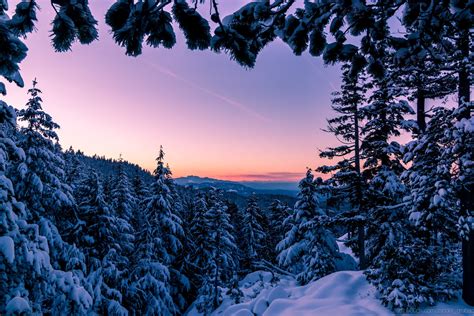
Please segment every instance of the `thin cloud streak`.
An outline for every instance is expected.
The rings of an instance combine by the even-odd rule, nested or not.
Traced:
[[[305,61],[309,63],[311,67],[320,77],[324,78],[325,74],[317,67],[313,64],[313,60],[309,57],[305,55],[304,58]],[[328,83],[328,85],[332,88],[333,92],[339,90],[337,86],[330,80],[326,82]]]
[[[166,68],[146,61],[146,64],[158,71],[175,79],[185,83],[186,84],[205,93],[223,101],[228,104],[240,110],[253,117],[265,122],[270,122],[271,120],[254,111],[247,106],[237,101],[235,101],[227,97],[213,91],[207,88],[201,86],[190,80],[184,78]]]

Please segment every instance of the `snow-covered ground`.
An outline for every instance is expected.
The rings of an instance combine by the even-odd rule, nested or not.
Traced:
[[[312,316],[319,315],[342,316],[376,316],[395,315],[392,311],[382,306],[380,302],[376,297],[376,289],[368,283],[362,271],[343,271],[337,272],[304,286],[297,286],[295,280],[283,275],[280,280],[272,285],[271,281],[272,275],[268,272],[258,271],[250,274],[239,284],[244,294],[244,303],[235,304],[227,297],[223,303],[212,315],[232,316],[250,316],[254,315],[261,316]],[[474,315],[474,308],[467,305],[462,301],[444,303],[422,309],[415,315]],[[200,315],[195,308],[191,308],[187,315],[192,316]]]
[[[235,304],[231,299],[226,297],[221,305],[212,315],[232,316],[313,316],[318,315],[341,316],[375,316],[394,315],[393,312],[381,305],[374,287],[368,283],[362,271],[339,271],[304,286],[298,286],[293,278],[279,275],[277,281],[270,272],[258,271],[246,276],[239,284],[244,296],[241,304]],[[470,307],[461,300],[456,302],[440,303],[433,307],[427,307],[420,310],[416,315],[474,315],[474,308]],[[191,307],[187,314],[189,316],[196,316],[200,315],[195,308]],[[345,249],[342,243],[338,242],[341,252],[352,254],[349,249]]]

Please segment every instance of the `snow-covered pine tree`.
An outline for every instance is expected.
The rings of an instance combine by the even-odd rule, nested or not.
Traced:
[[[443,159],[451,159],[453,155],[456,157],[454,168],[454,176],[451,180],[457,196],[459,208],[458,233],[462,240],[463,276],[463,292],[462,296],[465,302],[474,307],[474,222],[474,200],[472,196],[474,191],[474,131],[474,116],[467,117],[467,113],[472,113],[474,107],[473,102],[464,102],[454,111],[451,118],[453,127],[450,131],[446,131],[447,136],[452,142],[452,147],[446,149],[442,154]],[[464,95],[461,100],[469,100],[469,95]]]
[[[7,136],[7,130],[15,127],[16,123],[16,117],[14,109],[1,100],[0,103],[0,216],[1,220],[0,225],[0,281],[2,285],[0,288],[0,313],[6,314],[7,310],[7,306],[11,306],[15,301],[24,303],[24,308],[17,312],[32,312],[30,300],[28,298],[28,291],[25,287],[25,277],[28,277],[25,272],[29,270],[30,266],[22,249],[28,240],[24,230],[19,229],[18,221],[22,221],[26,224],[25,220],[24,205],[16,201],[14,194],[14,189],[11,181],[6,173],[10,161],[16,159],[24,159],[24,152],[16,146],[13,140]],[[35,248],[41,251],[40,247]]]
[[[85,314],[92,304],[92,300],[89,294],[81,287],[80,282],[73,274],[53,269],[50,263],[48,239],[40,235],[38,225],[28,223],[25,205],[15,199],[14,185],[8,176],[7,171],[12,163],[25,160],[25,154],[23,150],[16,146],[14,142],[8,135],[7,131],[13,129],[16,125],[15,110],[0,100],[0,240],[0,281],[2,285],[0,289],[0,314],[15,314],[46,313],[59,310]]]
[[[114,172],[107,174],[102,173],[98,172],[103,189],[103,197],[105,202],[110,206],[112,205],[112,192],[114,184],[114,175],[115,169]]]
[[[208,208],[205,193],[200,193],[195,197],[196,201],[193,208],[194,209],[193,216],[190,223],[189,228],[190,251],[187,255],[186,259],[189,263],[192,272],[190,275],[192,284],[195,289],[199,289],[201,287],[204,277],[207,272],[207,264],[211,257],[211,241],[209,237],[210,231],[210,226],[207,220],[206,215]]]
[[[170,263],[169,268],[171,280],[171,294],[178,308],[183,312],[186,307],[186,295],[190,288],[190,282],[188,277],[185,273],[186,267],[185,256],[183,250],[188,248],[187,241],[183,227],[183,223],[182,216],[188,211],[183,209],[183,203],[177,187],[172,175],[171,169],[167,163],[163,169],[158,162],[158,169],[164,170],[163,171],[164,180],[169,190],[172,202],[171,213],[173,217],[179,225],[175,235],[178,239],[180,246],[180,251],[175,251],[170,248],[169,253],[174,255]],[[162,156],[162,161],[164,164],[164,152],[162,146],[160,146],[160,156]]]
[[[52,119],[50,115],[43,111],[42,106],[41,91],[37,88],[36,79],[28,92],[31,96],[24,109],[18,111],[19,120],[25,122],[26,126],[22,127],[16,135],[18,145],[25,149],[25,161],[19,164],[13,164],[11,171],[18,198],[24,202],[30,220],[38,226],[39,233],[47,238],[51,263],[54,269],[72,272],[71,280],[76,279],[83,285],[87,282],[84,278],[86,267],[84,254],[72,244],[68,244],[65,240],[72,241],[70,234],[75,228],[79,222],[76,212],[76,205],[72,193],[72,189],[66,182],[64,169],[65,165],[55,129],[60,128]],[[62,297],[57,295],[56,299]]]
[[[474,19],[473,15],[469,13],[472,8],[471,4],[465,1],[447,2],[421,3],[406,1],[402,19],[403,24],[407,31],[407,37],[409,44],[409,51],[424,62],[432,60],[442,65],[443,71],[449,73],[457,75],[458,105],[458,114],[456,118],[461,126],[460,130],[452,129],[451,135],[459,135],[452,138],[460,141],[453,147],[449,146],[445,149],[447,161],[450,161],[453,154],[460,158],[456,164],[462,167],[463,161],[467,162],[467,168],[461,167],[459,171],[460,178],[456,176],[451,179],[459,197],[461,227],[465,227],[467,231],[463,232],[463,298],[469,305],[474,305],[474,230],[470,222],[474,205],[474,186],[472,165],[474,148],[472,133],[472,128],[464,128],[472,124],[472,105],[470,101],[470,87],[472,83],[472,56],[471,52],[472,34],[471,30]],[[402,56],[408,50],[404,47],[398,47],[397,55],[400,51]]]
[[[81,250],[85,252],[87,260],[88,276],[88,280],[94,295],[94,308],[96,313],[114,313],[123,314],[127,312],[122,305],[122,296],[121,289],[124,275],[124,271],[119,270],[127,265],[127,260],[121,247],[120,224],[111,206],[106,203],[102,184],[99,177],[95,171],[89,170],[87,177],[81,182],[74,192],[78,204],[79,214],[82,224],[78,229],[78,245]]]
[[[300,192],[298,194],[298,199],[295,205],[291,220],[289,224],[289,229],[286,233],[284,239],[278,244],[277,249],[279,251],[278,260],[279,264],[297,275],[297,279],[301,284],[305,284],[315,279],[320,278],[335,271],[335,260],[338,253],[338,248],[334,238],[330,232],[326,229],[324,224],[328,221],[327,217],[319,207],[316,197],[316,186],[311,169],[308,169],[305,177],[299,183]]]
[[[141,230],[143,226],[142,220],[144,216],[143,215],[143,211],[145,208],[145,201],[148,196],[149,192],[143,180],[139,175],[135,175],[132,180],[132,192],[135,203],[133,210],[132,215],[130,222],[133,228],[135,235],[135,240],[138,234]]]
[[[210,245],[209,256],[205,265],[205,274],[203,277],[203,282],[199,291],[197,302],[199,311],[207,314],[219,306],[222,300],[222,287],[226,286],[232,278],[237,262],[235,240],[231,233],[232,227],[230,223],[230,218],[223,200],[221,190],[211,189],[208,194],[208,209],[205,215]]]
[[[409,223],[401,201],[406,192],[406,188],[399,178],[405,168],[401,162],[401,146],[392,139],[399,136],[402,130],[413,126],[404,119],[405,114],[415,114],[408,103],[400,98],[407,92],[393,82],[396,75],[390,62],[393,58],[389,43],[389,31],[384,6],[380,7],[380,16],[376,21],[377,30],[380,35],[375,44],[377,59],[385,65],[373,79],[373,90],[369,100],[369,104],[361,109],[366,122],[362,130],[361,152],[365,158],[363,174],[368,180],[368,191],[367,252],[370,263],[370,269],[366,271],[368,278],[378,289],[385,304],[393,308],[403,307],[397,291],[405,286],[409,286],[408,281],[410,277],[406,276],[405,282],[395,279],[406,271],[406,259],[415,254],[414,248],[407,247],[413,240]]]
[[[365,77],[361,73],[355,76],[351,75],[351,68],[350,64],[343,64],[342,69],[342,79],[341,90],[333,94],[332,109],[340,115],[328,120],[328,132],[332,133],[343,145],[327,149],[319,154],[321,158],[339,159],[335,165],[318,167],[318,171],[326,174],[331,173],[331,177],[326,181],[332,189],[332,194],[339,200],[346,200],[351,204],[351,209],[340,214],[333,220],[347,227],[350,232],[357,232],[356,252],[359,257],[359,265],[361,269],[365,269],[367,264],[365,256],[365,238],[366,194],[367,186],[362,174],[361,162],[363,158],[360,151],[360,132],[362,120],[362,116],[359,109],[365,101],[365,96],[368,88],[365,82]]]
[[[245,248],[243,249],[242,268],[243,269],[248,272],[255,270],[255,265],[260,258],[262,258],[262,251],[265,246],[264,243],[266,236],[266,234],[262,227],[262,224],[264,220],[261,210],[257,203],[257,199],[256,195],[253,195],[248,198],[247,205],[243,213],[242,226],[242,238],[246,241],[244,242]]]
[[[85,175],[86,168],[79,158],[79,152],[76,153],[72,147],[70,147],[64,152],[65,170],[65,175],[66,183],[74,190],[83,179]]]
[[[399,217],[395,216],[394,205],[398,205],[407,190],[399,178],[404,169],[401,160],[400,144],[393,139],[400,136],[402,129],[408,129],[412,126],[405,119],[405,115],[414,113],[408,103],[400,98],[405,91],[393,84],[393,79],[396,75],[389,66],[391,58],[390,52],[386,37],[385,38],[377,43],[379,59],[386,62],[382,75],[373,78],[373,90],[369,100],[369,104],[360,109],[365,121],[362,131],[361,154],[365,158],[362,174],[368,182],[368,189],[367,193],[369,204],[367,208],[370,226],[367,227],[368,241],[367,247],[368,261],[372,260],[375,256],[381,253],[381,248],[389,245],[385,240],[391,233],[391,224],[397,225]],[[379,32],[387,37],[388,28],[385,20],[381,19]],[[379,229],[386,226],[388,229]]]
[[[262,220],[261,225],[262,229],[265,234],[265,239],[261,242],[262,248],[260,251],[260,256],[264,262],[273,262],[276,257],[275,253],[275,249],[271,242],[272,236],[271,236],[273,228],[270,222],[270,213],[268,215],[266,207],[261,209]]]
[[[426,302],[441,301],[452,298],[460,286],[460,281],[456,271],[459,271],[458,238],[456,225],[459,214],[455,191],[452,185],[452,167],[455,158],[453,154],[448,157],[442,155],[444,149],[452,146],[446,135],[446,131],[452,129],[452,110],[444,108],[435,108],[424,132],[415,140],[407,144],[404,157],[404,163],[411,163],[411,167],[403,173],[402,178],[406,183],[409,193],[405,199],[410,220],[415,226],[413,233],[414,244],[410,246],[416,249],[423,248],[409,263],[411,267],[407,269],[415,272],[417,266],[423,266],[424,272],[420,272],[416,279],[411,280],[412,290]],[[405,246],[409,246],[405,241]]]
[[[134,231],[131,223],[135,206],[137,202],[134,197],[127,173],[125,171],[120,161],[118,173],[111,192],[112,207],[118,220],[120,231],[120,236],[121,248],[124,252],[124,254],[130,254],[133,249],[133,245]]]
[[[227,209],[227,211],[230,217],[230,223],[232,227],[231,234],[235,237],[235,241],[237,248],[237,255],[239,259],[237,263],[236,270],[240,276],[242,271],[241,264],[242,259],[244,256],[244,248],[245,250],[247,245],[243,238],[237,238],[243,235],[243,215],[242,211],[236,203],[226,198],[225,202]]]
[[[18,115],[19,121],[25,122],[26,126],[21,128],[18,137],[18,145],[25,149],[26,159],[24,163],[18,166],[18,178],[15,182],[17,197],[25,202],[32,219],[37,220],[44,216],[61,228],[68,229],[76,224],[77,219],[74,213],[74,200],[71,187],[65,183],[65,165],[61,151],[53,144],[59,140],[55,130],[59,128],[50,115],[43,111],[42,106],[41,91],[37,86],[37,81],[34,79],[32,88],[28,90],[30,97],[25,109],[19,110]]]
[[[139,234],[136,256],[138,261],[131,275],[131,296],[130,301],[135,310],[143,313],[168,314],[175,314],[180,310],[171,297],[171,292],[177,296],[182,293],[177,293],[176,289],[183,281],[184,276],[178,271],[171,267],[182,248],[181,238],[183,238],[184,233],[181,220],[172,208],[176,207],[173,193],[169,186],[171,179],[171,174],[164,162],[164,152],[161,146],[157,160],[157,166],[154,172],[154,180],[150,188],[150,195],[145,201],[144,217],[142,229]]]
[[[458,157],[457,164],[459,168],[459,173],[453,180],[455,181],[457,194],[459,198],[460,212],[459,223],[462,242],[463,268],[463,298],[469,305],[474,306],[474,193],[474,114],[474,103],[471,99],[471,87],[474,81],[473,73],[472,36],[472,26],[474,22],[474,16],[472,12],[472,3],[461,1],[452,5],[452,11],[446,10],[446,12],[454,12],[447,20],[453,24],[455,33],[459,36],[455,39],[456,49],[454,68],[458,75],[458,106],[455,112],[456,119],[455,128],[452,132],[454,143],[454,151]],[[442,39],[449,38],[452,34],[451,30],[447,30]],[[467,13],[470,9],[471,14]]]
[[[271,262],[275,262],[277,255],[276,249],[277,245],[284,237],[288,227],[285,224],[285,220],[289,217],[292,212],[289,206],[285,203],[277,199],[272,202],[268,208],[270,233],[267,233],[269,246],[268,246],[271,250]]]

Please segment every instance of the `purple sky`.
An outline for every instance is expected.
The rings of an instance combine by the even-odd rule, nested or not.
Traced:
[[[43,92],[44,108],[61,125],[60,140],[64,148],[71,146],[86,153],[118,158],[120,154],[126,159],[151,170],[160,145],[164,146],[171,167],[175,176],[194,175],[247,180],[292,180],[300,178],[307,168],[319,165],[318,150],[334,142],[333,138],[321,130],[326,124],[325,118],[333,115],[330,108],[330,93],[340,85],[338,67],[325,67],[320,59],[308,56],[296,57],[287,46],[278,40],[266,48],[258,58],[256,68],[245,70],[224,54],[186,50],[180,30],[175,26],[178,43],[172,50],[146,48],[143,55],[136,58],[125,56],[124,49],[114,44],[103,17],[112,0],[91,1],[93,14],[99,21],[100,39],[89,46],[74,45],[72,53],[55,53],[50,44],[49,33],[53,12],[48,1],[40,1],[38,32],[29,36],[26,42],[30,50],[27,59],[20,65],[27,88],[23,89],[8,85],[7,101],[16,107],[22,107],[27,101],[26,93],[32,79],[36,77]],[[237,1],[222,7],[223,14],[230,13],[237,5]]]

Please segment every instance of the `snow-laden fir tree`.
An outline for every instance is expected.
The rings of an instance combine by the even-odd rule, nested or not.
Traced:
[[[268,246],[271,250],[271,262],[275,261],[277,256],[276,247],[279,242],[283,239],[285,234],[287,230],[287,225],[285,225],[285,220],[289,217],[292,212],[289,206],[285,203],[279,200],[274,200],[270,205],[268,209],[269,219],[269,223],[270,231],[267,235],[269,244]]]
[[[451,243],[456,241],[456,227],[458,212],[455,195],[451,184],[452,172],[451,167],[454,162],[454,157],[447,159],[442,154],[444,149],[452,145],[445,136],[445,131],[452,128],[450,119],[453,111],[445,108],[434,108],[432,116],[423,135],[417,139],[410,142],[405,146],[404,155],[404,163],[411,163],[410,168],[403,173],[402,178],[406,183],[410,193],[405,199],[410,220],[418,227],[420,238],[428,245],[433,245]]]
[[[135,256],[137,262],[130,277],[131,289],[130,303],[137,312],[163,315],[176,314],[179,310],[171,296],[174,286],[180,282],[183,276],[177,271],[170,271],[178,253],[182,248],[181,239],[184,233],[181,220],[173,210],[175,206],[174,196],[169,186],[170,180],[170,172],[164,163],[164,152],[161,147],[157,160],[157,166],[154,172],[154,180],[150,188],[150,195],[145,201],[145,208],[143,212],[143,219],[137,239]]]
[[[188,303],[186,298],[190,288],[190,282],[189,278],[186,274],[187,266],[185,251],[189,249],[189,240],[185,234],[183,222],[183,217],[186,216],[189,210],[185,210],[182,197],[176,184],[172,176],[171,170],[168,164],[159,167],[163,170],[165,183],[169,190],[170,197],[172,201],[171,214],[178,221],[180,230],[175,233],[180,245],[180,250],[176,252],[170,248],[170,254],[173,253],[173,257],[169,267],[171,279],[171,294],[181,312],[183,313]],[[165,155],[161,146],[160,151],[160,155]],[[162,160],[164,162],[163,157]]]
[[[75,152],[73,148],[69,147],[64,153],[65,169],[65,173],[66,183],[74,190],[80,182],[85,176],[86,168],[84,164],[79,157],[79,152]]]
[[[40,235],[38,224],[28,224],[25,205],[15,199],[14,185],[6,172],[10,164],[25,160],[25,152],[17,147],[12,139],[8,137],[7,131],[15,127],[16,121],[14,110],[4,102],[0,100],[0,281],[2,285],[0,289],[0,314],[16,314],[45,313],[58,311],[80,313],[85,314],[92,304],[91,297],[80,284],[80,282],[72,273],[59,270],[54,270],[50,263],[48,239]]]
[[[239,273],[243,271],[241,267],[241,262],[244,257],[244,250],[246,249],[247,245],[244,238],[238,238],[238,236],[243,236],[243,212],[236,203],[226,198],[225,202],[227,209],[227,211],[230,217],[230,223],[232,227],[231,234],[235,237],[235,241],[237,248],[237,254],[239,259],[237,263],[236,269]]]
[[[124,252],[124,254],[130,254],[133,249],[133,245],[134,231],[131,222],[137,202],[133,194],[131,185],[128,176],[123,167],[123,166],[120,160],[118,173],[111,192],[111,205],[119,222],[120,228],[121,244],[121,248]]]
[[[107,204],[111,206],[112,204],[112,192],[114,185],[114,174],[112,173],[107,174],[101,173],[99,172],[98,174],[100,178],[101,184],[102,182],[104,200]]]
[[[19,179],[15,181],[17,197],[26,203],[32,219],[36,220],[44,216],[60,227],[66,229],[76,224],[76,217],[73,210],[74,200],[71,187],[65,183],[65,165],[61,151],[53,144],[59,140],[56,131],[59,127],[42,108],[41,91],[34,80],[32,88],[27,91],[30,96],[25,108],[18,112],[19,121],[25,122],[26,126],[20,128],[18,136],[18,143],[20,147],[25,148],[26,159],[24,163],[19,165],[17,172]]]
[[[18,111],[18,120],[25,123],[19,130],[16,135],[18,145],[25,150],[26,158],[24,162],[17,165],[11,170],[18,198],[24,202],[31,219],[35,221],[50,221],[51,225],[46,223],[41,227],[56,226],[52,231],[58,230],[62,237],[71,242],[70,234],[78,224],[78,218],[76,212],[76,204],[72,192],[72,188],[67,184],[65,170],[66,166],[61,149],[58,143],[58,137],[56,131],[59,127],[53,120],[42,108],[41,90],[37,87],[37,81],[34,79],[32,88],[27,91],[30,96],[25,109]],[[59,242],[62,238],[57,236],[55,241]],[[68,244],[63,247],[73,247]],[[67,260],[65,257],[59,260]]]
[[[300,181],[299,186],[298,199],[294,207],[294,213],[290,215],[293,218],[288,222],[289,228],[284,237],[276,247],[279,252],[278,261],[281,266],[286,268],[291,272],[296,274],[298,280],[301,284],[305,284],[311,281],[322,277],[335,271],[335,261],[338,254],[338,249],[334,238],[330,232],[326,229],[324,224],[328,221],[327,217],[319,206],[316,196],[316,184],[311,169],[308,169],[305,177]]]
[[[204,263],[204,273],[201,288],[199,289],[197,303],[198,310],[206,314],[211,312],[221,304],[222,300],[222,287],[226,287],[231,279],[238,260],[236,254],[237,248],[235,244],[235,240],[231,233],[232,229],[230,222],[230,217],[228,213],[220,190],[211,189],[207,200],[208,209],[205,214],[205,218],[208,234],[207,232],[209,246],[207,262]]]
[[[361,152],[364,157],[363,174],[368,181],[367,200],[367,253],[370,264],[370,268],[366,273],[369,279],[378,289],[385,304],[393,308],[399,308],[400,297],[396,294],[399,288],[408,285],[398,281],[393,283],[393,278],[397,272],[405,271],[406,264],[405,259],[416,253],[412,247],[406,247],[412,240],[411,230],[402,204],[402,198],[406,192],[406,188],[400,178],[404,168],[401,161],[401,147],[393,138],[399,136],[402,130],[413,126],[405,121],[405,115],[414,113],[408,103],[401,98],[405,91],[396,85],[393,80],[396,74],[390,66],[391,53],[388,43],[388,25],[383,13],[376,27],[381,35],[381,39],[376,43],[378,59],[385,65],[379,74],[373,78],[373,90],[369,99],[369,104],[361,109],[365,120],[365,124],[362,129],[362,135]]]
[[[262,227],[262,224],[264,220],[261,210],[257,203],[257,197],[253,195],[248,199],[246,208],[243,212],[242,225],[242,237],[244,241],[245,248],[243,250],[242,266],[241,268],[249,272],[250,272],[256,269],[256,265],[262,257],[266,234]]]
[[[120,292],[125,271],[121,270],[127,265],[127,259],[124,255],[122,246],[120,222],[111,206],[106,203],[104,195],[103,186],[99,177],[95,171],[89,170],[88,175],[75,190],[75,195],[79,210],[79,214],[82,224],[78,229],[78,247],[85,252],[87,260],[88,276],[88,282],[94,293],[94,310],[98,313],[107,313],[116,312],[123,315],[126,311],[122,304],[122,293]]]
[[[473,156],[474,148],[474,116],[466,117],[466,113],[472,112],[474,106],[473,102],[464,102],[457,108],[453,112],[449,118],[451,122],[451,128],[445,131],[446,140],[452,145],[446,147],[442,154],[442,159],[448,161],[453,160],[452,171],[451,186],[456,195],[457,203],[459,207],[459,216],[457,226],[459,235],[462,242],[462,248],[463,292],[462,297],[470,305],[474,305],[474,270],[473,266],[474,260],[474,210],[474,202],[472,198],[472,193],[474,190],[474,160]],[[464,98],[469,100],[468,95]],[[442,191],[437,194],[441,195]],[[443,199],[437,199],[443,201]]]
[[[132,211],[132,216],[130,222],[132,226],[135,236],[136,240],[137,236],[143,225],[142,221],[143,219],[143,211],[145,208],[145,204],[144,206],[145,201],[148,196],[149,192],[143,180],[139,175],[135,175],[132,180],[132,193],[135,203],[134,207]]]
[[[408,129],[413,125],[405,119],[406,114],[415,114],[406,100],[400,99],[405,91],[393,84],[393,79],[396,75],[391,68],[384,67],[383,74],[372,79],[373,89],[367,105],[363,106],[361,110],[365,123],[361,131],[362,140],[360,148],[364,160],[362,175],[368,182],[367,195],[367,202],[368,224],[367,231],[367,253],[369,262],[376,256],[381,253],[381,248],[388,246],[385,238],[390,238],[392,229],[397,226],[398,217],[393,209],[394,205],[398,205],[407,190],[399,178],[404,169],[401,161],[401,145],[393,139],[400,136],[403,129]],[[378,42],[380,59],[390,65],[388,61],[391,57],[388,47],[387,40]],[[381,21],[380,32],[385,35],[388,31],[386,23]]]
[[[176,251],[170,248],[168,253],[172,254],[172,259],[168,268],[169,268],[171,280],[171,294],[178,308],[183,312],[186,307],[186,295],[190,288],[190,284],[188,276],[185,274],[186,268],[185,255],[183,250],[188,249],[187,240],[183,227],[183,222],[182,218],[186,212],[183,208],[183,202],[179,193],[170,168],[168,164],[164,165],[164,152],[162,146],[160,146],[160,153],[162,164],[158,163],[157,170],[161,169],[163,173],[164,182],[169,189],[172,206],[170,210],[173,218],[177,221],[178,225],[175,235],[180,245],[179,251]]]
[[[46,238],[49,248],[50,261],[53,268],[58,270],[71,271],[71,280],[79,280],[78,285],[85,284],[85,275],[86,267],[84,254],[73,245],[66,242],[63,237],[67,237],[68,241],[72,241],[69,234],[73,231],[79,222],[76,212],[76,207],[71,187],[65,183],[64,162],[55,129],[60,128],[52,119],[50,115],[43,111],[42,106],[41,92],[37,87],[36,79],[32,88],[28,90],[30,97],[25,109],[18,111],[19,120],[24,122],[25,126],[20,128],[16,136],[18,145],[25,148],[25,159],[22,163],[12,165],[11,172],[18,199],[24,201],[26,211],[31,222],[37,224],[39,233]],[[59,295],[55,297],[54,309],[61,296]]]
[[[340,115],[328,120],[328,132],[332,133],[342,144],[336,147],[329,148],[319,154],[321,158],[338,159],[337,163],[331,166],[321,166],[316,170],[326,174],[331,173],[331,177],[327,181],[331,188],[331,192],[336,200],[342,201],[347,200],[350,204],[350,210],[341,213],[334,220],[347,227],[350,233],[357,231],[357,243],[351,242],[356,245],[360,268],[365,269],[367,263],[365,259],[365,238],[366,190],[366,182],[362,175],[361,163],[362,159],[360,145],[361,141],[360,134],[362,119],[360,108],[365,101],[365,95],[368,88],[364,81],[365,77],[361,74],[354,76],[350,73],[351,69],[349,63],[342,66],[343,72],[341,90],[335,93],[332,102],[332,109]]]
[[[210,227],[206,217],[208,206],[206,196],[202,191],[194,195],[193,212],[193,216],[189,223],[188,236],[189,241],[188,246],[189,251],[186,255],[186,261],[189,267],[188,269],[188,273],[192,287],[192,291],[197,292],[201,287],[208,271],[208,263],[211,257],[212,242],[209,237],[210,231]]]
[[[455,295],[460,286],[458,239],[456,226],[459,213],[455,191],[451,182],[454,156],[447,157],[442,155],[444,149],[453,146],[445,135],[447,130],[452,129],[451,122],[452,110],[441,108],[435,108],[424,132],[418,138],[407,144],[405,149],[404,162],[411,163],[411,167],[403,173],[402,178],[406,183],[409,193],[405,198],[407,212],[411,223],[415,226],[412,230],[413,238],[413,244],[404,241],[404,246],[417,249],[417,254],[408,263],[409,267],[403,268],[412,272],[413,278],[409,280],[411,295],[417,296],[417,301],[430,303],[450,299]],[[407,281],[403,279],[403,273],[398,272],[396,277],[406,283]],[[407,298],[407,302],[401,302],[409,306],[412,303]],[[417,271],[419,266],[423,266],[423,271]]]
[[[41,232],[54,238],[55,246],[50,244],[51,250],[57,250],[52,253],[53,262],[59,263],[56,268],[66,269],[69,261],[77,261],[72,265],[83,265],[83,256],[74,246],[66,244],[63,239],[69,242],[74,242],[71,234],[79,222],[76,211],[76,205],[72,193],[72,188],[66,183],[65,163],[61,149],[58,144],[58,137],[56,131],[59,127],[42,108],[41,90],[37,86],[35,79],[32,88],[27,91],[30,96],[25,109],[18,111],[18,119],[26,124],[18,130],[17,137],[17,144],[25,149],[26,158],[24,162],[16,165],[12,172],[18,198],[24,202],[31,219],[38,222],[42,222],[41,227],[47,231]]]

